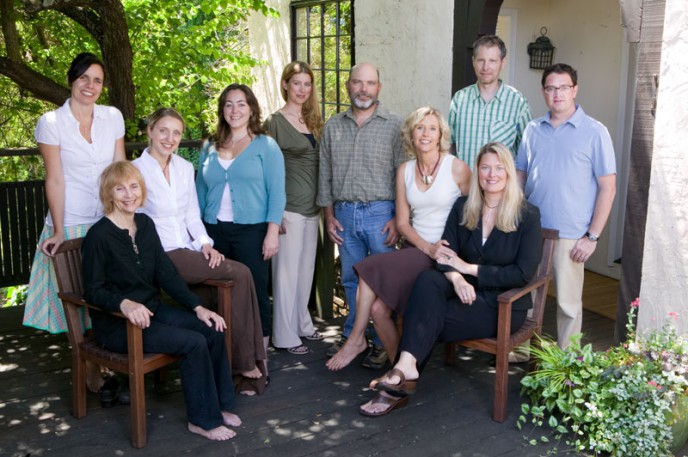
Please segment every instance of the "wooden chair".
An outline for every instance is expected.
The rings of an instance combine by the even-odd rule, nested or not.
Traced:
[[[508,374],[509,367],[508,354],[518,346],[528,341],[535,345],[539,344],[538,339],[533,336],[541,334],[544,310],[549,282],[552,278],[552,264],[554,244],[558,237],[558,230],[543,229],[543,250],[541,260],[534,278],[524,287],[510,290],[499,295],[498,333],[496,338],[477,339],[445,343],[445,363],[449,365],[456,365],[456,348],[457,344],[496,355],[495,396],[494,402],[493,421],[502,422],[506,419],[506,410],[508,398]],[[533,305],[532,314],[518,331],[512,334],[510,329],[512,305],[514,301],[529,293],[533,293]]]
[[[86,361],[91,362],[128,375],[131,401],[132,437],[132,445],[136,448],[144,448],[147,443],[144,375],[161,368],[177,360],[177,356],[165,354],[142,353],[142,330],[127,321],[127,341],[128,353],[124,354],[110,351],[99,346],[91,336],[85,336],[81,323],[79,308],[101,310],[96,306],[88,303],[82,298],[83,292],[81,249],[83,237],[66,241],[60,246],[53,260],[59,291],[59,296],[62,301],[68,326],[68,333],[72,354],[72,415],[79,420],[87,414]],[[218,311],[226,320],[229,329],[231,308],[230,291],[233,281],[208,281],[208,285],[218,287]],[[229,353],[231,354],[230,332],[226,331],[226,338]],[[126,319],[123,314],[115,313],[119,317]]]

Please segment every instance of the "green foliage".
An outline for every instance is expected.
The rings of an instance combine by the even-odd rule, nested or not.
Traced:
[[[26,301],[28,286],[26,285],[22,285],[18,286],[13,286],[5,288],[0,289],[0,295],[2,299],[2,307],[7,307],[24,305]]]
[[[633,322],[637,306],[636,301],[629,315],[629,343],[603,352],[595,352],[589,344],[581,348],[579,334],[564,351],[551,341],[542,341],[542,348],[531,348],[531,353],[540,367],[522,380],[523,391],[530,399],[530,404],[523,404],[517,425],[522,431],[529,422],[533,426],[524,437],[529,444],[549,443],[551,438],[556,444],[548,451],[548,455],[554,454],[563,440],[574,451],[608,452],[612,457],[652,457],[671,456],[672,440],[672,428],[677,418],[671,415],[672,407],[684,400],[688,391],[688,342],[677,334],[669,323],[661,330],[636,339]],[[535,432],[544,429],[546,433],[539,439],[531,437]]]
[[[124,4],[130,31],[130,38],[134,52],[134,83],[137,89],[136,100],[137,117],[143,118],[161,106],[174,107],[182,113],[194,138],[204,137],[214,129],[216,105],[216,98],[223,88],[231,82],[251,83],[250,69],[260,61],[248,54],[248,32],[245,21],[250,13],[255,10],[269,16],[276,16],[276,11],[265,6],[264,1],[250,0],[187,0],[175,1],[125,0]],[[128,137],[140,139],[146,134],[140,122],[131,122],[128,126]]]
[[[250,55],[248,48],[248,32],[245,20],[254,10],[268,17],[275,17],[278,13],[262,0],[122,0],[133,52],[133,80],[136,90],[135,98],[136,110],[135,119],[127,119],[127,140],[141,140],[145,134],[142,120],[159,106],[175,106],[184,116],[193,137],[205,136],[213,128],[216,97],[225,85],[236,81],[250,83],[250,69],[260,61]],[[21,54],[28,66],[59,83],[66,85],[66,72],[73,57],[79,52],[88,51],[101,55],[98,44],[90,34],[74,21],[57,11],[47,10],[31,16],[24,16],[20,0],[15,0],[15,9],[18,13],[17,30],[21,38]],[[55,107],[37,100],[22,92],[7,78],[0,76],[0,116],[1,120],[0,148],[34,145],[33,130],[38,117],[43,113]],[[0,177],[13,174],[3,168],[9,166],[4,159],[0,165]],[[0,40],[0,54],[6,53],[4,41]],[[101,96],[101,103],[107,103],[107,93]]]

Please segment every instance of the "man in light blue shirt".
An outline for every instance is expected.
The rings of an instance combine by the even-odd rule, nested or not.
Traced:
[[[557,317],[558,345],[563,348],[568,346],[571,336],[582,331],[582,294],[584,274],[584,264],[593,253],[611,211],[616,189],[616,168],[613,144],[605,126],[585,114],[582,108],[574,102],[577,92],[577,72],[567,64],[554,64],[543,71],[542,89],[545,102],[549,110],[546,115],[530,122],[525,130],[518,154],[516,165],[521,182],[525,184],[525,193],[528,201],[540,208],[542,226],[559,230],[559,240],[555,243],[554,268],[558,306]]]

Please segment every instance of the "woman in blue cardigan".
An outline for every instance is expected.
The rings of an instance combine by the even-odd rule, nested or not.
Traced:
[[[219,98],[217,131],[201,147],[196,185],[200,209],[208,234],[215,242],[215,249],[230,259],[243,263],[251,270],[259,303],[264,344],[267,349],[272,326],[268,291],[269,261],[279,250],[278,233],[286,202],[284,160],[280,148],[273,139],[265,135],[258,101],[249,87],[242,84],[231,84],[223,90]]]

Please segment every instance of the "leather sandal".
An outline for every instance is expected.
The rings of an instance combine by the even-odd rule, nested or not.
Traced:
[[[309,348],[303,345],[299,345],[301,346],[292,347],[287,349],[287,352],[294,355],[304,355],[310,353]]]
[[[379,404],[388,405],[389,407],[381,411],[377,412],[369,412],[363,409],[363,404],[359,409],[359,413],[365,416],[370,417],[376,417],[383,416],[387,414],[393,410],[401,407],[406,406],[409,400],[408,396],[397,397],[393,397],[385,396],[380,393],[378,393],[373,399],[370,403],[371,405],[375,404]]]
[[[320,341],[324,339],[325,338],[323,334],[322,335],[319,331],[315,331],[312,335],[305,336],[306,339],[312,341]]]
[[[406,380],[403,372],[396,368],[393,368],[379,378],[375,379],[371,385],[372,390],[383,391],[398,394],[414,394],[416,389],[417,380]],[[384,379],[388,379],[394,376],[399,377],[399,382],[396,384],[390,384],[382,380]]]

